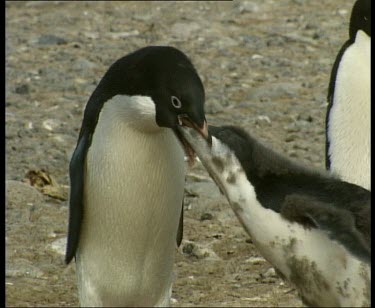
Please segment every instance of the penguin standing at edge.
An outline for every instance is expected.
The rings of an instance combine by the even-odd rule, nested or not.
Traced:
[[[194,154],[177,129],[180,124],[193,127],[206,138],[208,134],[204,111],[204,87],[191,61],[180,50],[166,46],[150,46],[138,50],[116,61],[107,71],[87,103],[77,144],[70,163],[70,178],[71,184],[68,240],[65,260],[67,264],[75,257],[80,306],[168,306],[170,302],[176,241],[180,245],[182,233],[182,207],[186,168],[184,149],[191,161]]]
[[[328,105],[326,117],[326,168],[344,180],[361,186],[370,190],[371,166],[371,83],[371,0],[357,0],[354,5],[352,10],[349,28],[349,40],[344,43],[337,56],[332,69],[328,91]]]

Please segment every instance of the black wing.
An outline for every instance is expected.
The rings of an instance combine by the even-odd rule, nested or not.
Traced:
[[[90,141],[90,135],[87,133],[83,133],[72,156],[69,169],[70,177],[70,186],[71,184],[70,193],[69,218],[69,222],[67,244],[65,259],[66,264],[69,264],[72,259],[75,255],[78,245],[83,214],[83,203],[84,181],[84,172],[85,160]]]
[[[183,235],[183,223],[184,205],[184,199],[183,197],[182,203],[182,207],[181,211],[179,224],[176,238],[177,246],[178,247],[179,247],[182,241]]]
[[[326,160],[325,162],[327,171],[328,169],[329,171],[331,162],[330,163],[330,158],[328,153],[330,144],[329,145],[328,131],[329,117],[331,109],[333,105],[334,92],[335,88],[335,84],[338,70],[341,59],[344,53],[348,47],[352,44],[352,40],[348,40],[348,41],[344,43],[337,55],[331,71],[330,79],[328,88],[328,92],[327,99],[328,103],[326,115],[326,124],[325,122],[326,130],[326,135],[325,156]]]
[[[370,264],[371,260],[371,205],[369,200],[362,204],[358,204],[355,206],[362,209],[357,212],[353,212],[335,207],[328,203],[319,201],[310,196],[293,194],[286,197],[281,209],[281,215],[290,221],[296,222],[303,225],[308,228],[317,228],[327,233],[328,237],[342,245],[352,254],[358,258]]]

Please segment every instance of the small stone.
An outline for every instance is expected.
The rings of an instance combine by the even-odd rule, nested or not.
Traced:
[[[276,273],[274,268],[270,267],[272,268],[269,268],[266,272],[262,274],[262,276],[267,278],[272,277],[274,278],[277,277]]]
[[[320,33],[316,32],[315,32],[312,37],[315,41],[316,40],[320,38],[321,38],[322,35]]]
[[[98,32],[92,32],[86,31],[84,32],[83,33],[83,34],[86,38],[94,40],[99,38],[100,36]]]
[[[252,60],[260,59],[265,58],[261,55],[257,54],[253,54],[251,57]]]
[[[300,131],[300,127],[297,126],[296,123],[292,123],[292,124],[285,126],[284,127],[285,130],[290,133],[295,133]]]
[[[133,36],[137,36],[139,35],[139,31],[137,30],[132,30],[134,31],[126,32],[119,32],[111,33],[109,34],[112,39],[124,39]]]
[[[18,86],[15,89],[15,93],[23,95],[29,94],[30,91],[29,86],[28,84],[22,84]]]
[[[47,34],[48,35],[44,35],[40,36],[37,42],[38,44],[43,45],[58,45],[67,44],[67,41],[63,38],[59,37],[55,35]]]
[[[193,36],[193,34],[197,33],[201,29],[199,25],[194,23],[188,22],[176,22],[170,29],[170,33],[174,36],[182,39],[186,39]]]
[[[185,254],[189,255],[190,257],[194,257],[197,259],[205,259],[216,260],[220,260],[220,259],[217,255],[211,248],[202,246],[203,245],[196,245],[195,243],[189,242],[183,245],[182,252]]]
[[[264,115],[259,115],[256,119],[256,124],[261,125],[266,124],[270,124],[271,122],[270,118],[268,116]]]
[[[244,1],[238,6],[238,10],[241,14],[249,12],[258,12],[260,10],[258,5],[252,2],[248,1]]]
[[[249,263],[256,265],[266,262],[266,260],[264,258],[260,257],[251,257],[244,262]]]
[[[296,136],[292,134],[290,135],[289,135],[285,138],[285,142],[291,142],[296,140]]]
[[[47,130],[52,131],[59,127],[60,125],[60,123],[56,120],[52,119],[48,119],[44,121],[43,120],[42,126]]]
[[[348,10],[344,9],[339,9],[338,12],[339,15],[342,16],[346,16],[348,14]]]
[[[191,255],[195,247],[194,244],[190,243],[189,243],[185,245],[184,245],[182,249],[183,253],[190,255]]]
[[[50,244],[50,249],[61,255],[65,255],[65,250],[66,248],[67,238],[65,237],[56,240]]]
[[[94,63],[84,58],[79,58],[75,60],[72,67],[76,70],[82,70],[93,69],[97,67],[98,66]]]
[[[200,218],[201,221],[207,220],[211,220],[213,219],[213,215],[209,213],[203,213]]]

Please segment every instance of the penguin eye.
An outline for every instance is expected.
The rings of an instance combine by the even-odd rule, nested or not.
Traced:
[[[171,102],[173,107],[177,109],[180,109],[182,107],[182,103],[181,102],[177,97],[173,96],[171,96]]]

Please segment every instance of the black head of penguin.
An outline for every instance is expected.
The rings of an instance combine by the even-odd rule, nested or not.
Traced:
[[[197,128],[202,128],[205,123],[204,107],[205,95],[203,85],[193,65],[187,56],[176,48],[167,46],[149,46],[140,49],[120,59],[113,63],[105,74],[90,98],[85,110],[84,118],[85,126],[90,131],[94,131],[100,111],[104,103],[116,95],[127,95],[132,96],[136,95],[152,97],[151,98],[155,104],[156,116],[156,122],[158,126],[171,128],[176,131],[180,115],[185,115]]]
[[[357,0],[353,7],[350,20],[349,31],[350,40],[354,41],[358,30],[364,31],[367,35],[371,37],[371,0]]]

